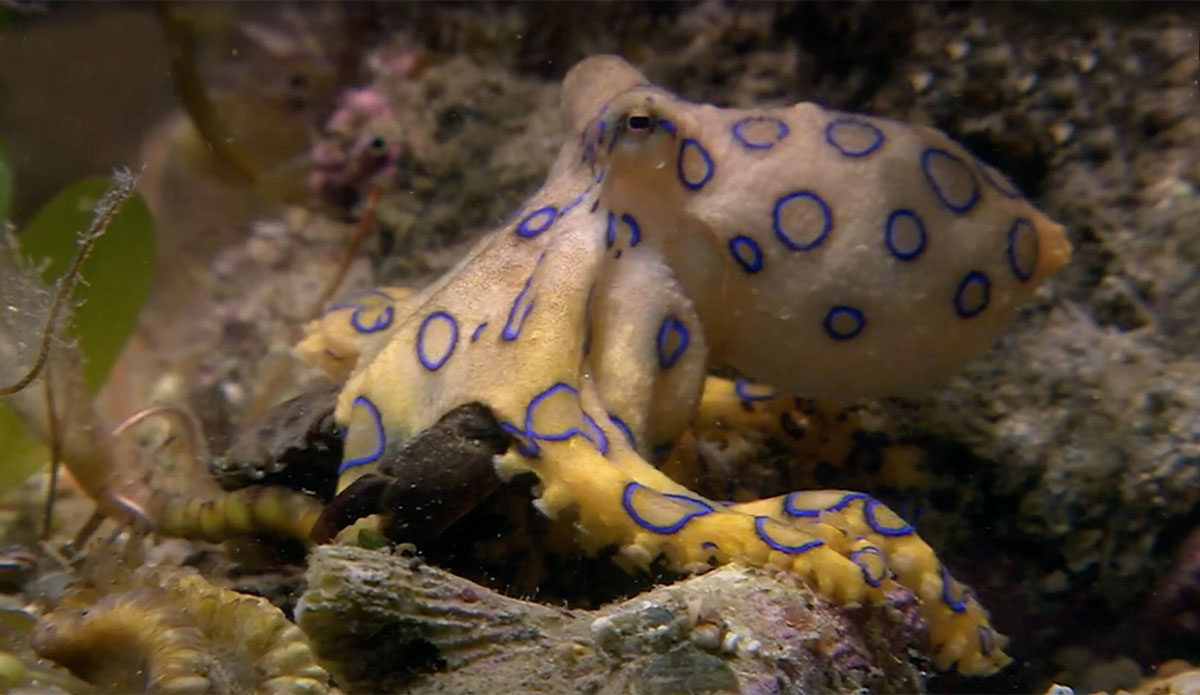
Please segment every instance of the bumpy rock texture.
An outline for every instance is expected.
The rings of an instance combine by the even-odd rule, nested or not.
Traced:
[[[553,608],[507,598],[451,574],[399,555],[328,545],[315,550],[309,560],[308,589],[296,607],[296,618],[317,652],[348,692],[494,692],[498,682],[509,692],[614,694],[621,693],[796,693],[915,692],[921,688],[919,672],[908,664],[907,649],[921,647],[922,627],[910,597],[898,596],[890,608],[849,612],[832,607],[784,575],[728,567],[594,611]]]

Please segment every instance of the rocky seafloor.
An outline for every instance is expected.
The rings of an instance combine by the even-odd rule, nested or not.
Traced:
[[[1033,692],[1058,681],[1082,692],[1131,688],[1167,660],[1200,661],[1200,211],[1200,67],[1195,6],[1144,4],[615,4],[527,4],[370,6],[355,11],[354,79],[329,89],[331,106],[319,113],[305,177],[311,201],[226,230],[190,261],[204,272],[188,313],[179,311],[180,294],[163,293],[149,306],[143,340],[130,351],[156,367],[126,388],[141,397],[168,382],[189,399],[216,440],[232,438],[283,354],[342,239],[378,185],[377,229],[342,289],[348,294],[380,282],[421,282],[451,265],[466,242],[503,217],[539,186],[563,135],[556,110],[559,79],[576,60],[598,52],[622,53],[655,81],[690,99],[730,105],[783,104],[803,100],[935,125],[1002,170],[1067,230],[1076,252],[1069,267],[1049,281],[1002,342],[953,381],[913,397],[877,404],[904,442],[918,444],[948,485],[908,506],[875,492],[912,515],[922,534],[989,608],[1017,663],[987,679],[917,673],[908,658],[922,647],[901,609],[850,616],[823,606],[781,578],[728,568],[595,611],[515,601],[397,555],[323,547],[307,561],[308,594],[296,568],[273,589],[241,577],[239,586],[279,596],[345,691],[492,692],[498,681],[510,692]],[[178,191],[158,198],[160,226],[187,214],[170,206]],[[812,605],[803,618],[789,617],[783,596]],[[463,627],[488,626],[495,640],[462,637]],[[307,389],[312,375],[296,374],[289,392]],[[406,591],[418,605],[388,606]]]

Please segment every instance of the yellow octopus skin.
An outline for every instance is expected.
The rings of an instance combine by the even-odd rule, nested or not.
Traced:
[[[589,552],[616,545],[619,563],[644,567],[657,557],[684,571],[730,562],[777,567],[803,577],[828,599],[845,605],[883,601],[883,590],[897,582],[920,596],[938,666],[970,674],[990,674],[1010,661],[982,606],[948,571],[910,525],[874,499],[859,493],[823,490],[728,505],[698,496],[649,463],[651,452],[674,441],[696,417],[710,368],[728,366],[787,393],[833,401],[893,394],[943,378],[989,346],[1045,277],[1066,264],[1071,251],[1062,228],[1030,205],[1007,179],[936,130],[879,118],[833,112],[807,102],[788,108],[733,109],[690,103],[648,83],[641,73],[618,57],[598,56],[581,61],[564,80],[562,103],[567,140],[544,185],[508,223],[488,235],[446,276],[413,295],[389,288],[312,323],[296,352],[339,378],[348,375],[334,418],[348,430],[340,485],[342,489],[453,408],[474,401],[485,403],[519,443],[495,461],[502,478],[532,472],[541,481],[535,507],[551,517],[574,507],[579,545]]]

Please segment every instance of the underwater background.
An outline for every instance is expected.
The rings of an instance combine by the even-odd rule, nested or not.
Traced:
[[[0,415],[0,599],[0,684],[14,692],[165,691],[727,693],[822,692],[1078,692],[1200,693],[1200,116],[1197,5],[1180,3],[638,3],[0,4],[0,212],[31,259],[0,265],[2,387],[45,354],[51,369],[23,393],[56,393],[63,423],[31,422],[16,400]],[[332,493],[342,440],[315,425],[336,394],[322,374],[299,366],[290,354],[313,310],[382,285],[427,285],[455,265],[475,241],[540,189],[567,133],[558,108],[563,76],[584,57],[614,53],[681,98],[725,107],[788,106],[798,101],[936,127],[997,169],[1064,230],[1075,251],[1068,265],[1046,281],[996,345],[952,379],[907,396],[854,403],[852,411],[805,411],[829,436],[807,459],[769,439],[738,449],[724,433],[708,444],[750,476],[757,497],[809,486],[869,491],[913,525],[986,609],[1015,663],[982,678],[936,669],[911,595],[876,609],[844,609],[770,573],[728,566],[688,580],[657,565],[651,575],[619,571],[604,557],[541,558],[542,529],[523,488],[466,517],[434,542],[390,550],[378,534],[308,550],[299,541]],[[54,291],[98,200],[125,206],[107,217],[66,314],[48,322]],[[92,523],[91,489],[145,491],[159,527],[131,532],[125,492]],[[187,500],[229,494],[224,519],[173,534],[162,518],[205,514]],[[57,475],[52,524],[42,523],[52,457],[71,468]],[[119,176],[116,199],[100,199],[112,171],[127,166],[137,178],[136,197]],[[915,462],[912,474],[886,476],[894,462]]]

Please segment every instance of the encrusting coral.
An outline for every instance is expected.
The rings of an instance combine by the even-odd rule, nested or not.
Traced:
[[[267,600],[218,587],[200,575],[180,570],[143,566],[130,571],[131,562],[140,561],[109,550],[95,551],[79,585],[69,590],[37,623],[30,638],[37,653],[67,667],[74,675],[108,692],[201,693],[307,693],[317,695],[328,692],[328,675],[317,663],[303,632]]]

